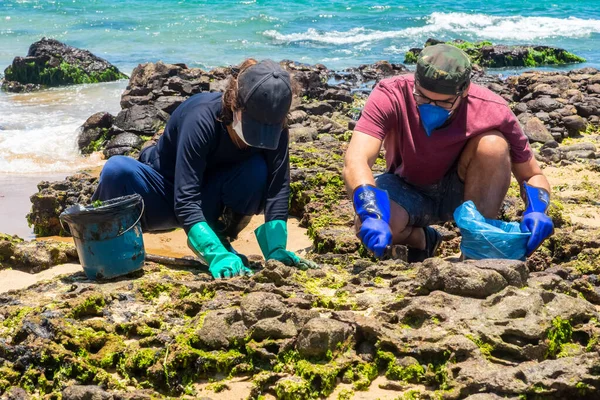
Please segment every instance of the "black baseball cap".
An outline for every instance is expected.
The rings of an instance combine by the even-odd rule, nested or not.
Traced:
[[[292,102],[292,90],[289,73],[282,69],[278,63],[267,59],[252,66],[238,76],[238,102],[241,106],[242,112],[242,129],[245,141],[251,146],[273,150],[277,148],[283,128],[283,124],[288,113]]]

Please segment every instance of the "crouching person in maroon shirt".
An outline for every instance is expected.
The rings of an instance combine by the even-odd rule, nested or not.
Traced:
[[[512,172],[521,186],[521,193],[527,205],[521,224],[521,230],[532,234],[527,247],[527,255],[531,254],[553,231],[552,221],[547,215],[550,188],[515,117],[503,99],[489,90],[470,82],[471,66],[468,56],[453,46],[441,44],[425,48],[419,57],[415,74],[399,76],[380,81],[373,90],[357,124],[345,157],[344,177],[348,193],[352,197],[357,215],[357,234],[367,248],[380,258],[390,244],[406,244],[409,248],[409,262],[417,262],[434,256],[442,237],[431,225],[452,220],[454,210],[465,201],[471,200],[486,218],[496,218],[509,186]],[[374,178],[371,169],[379,153],[382,143],[386,151],[387,173]]]

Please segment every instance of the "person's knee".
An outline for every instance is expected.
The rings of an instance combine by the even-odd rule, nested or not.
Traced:
[[[112,182],[122,182],[129,179],[135,175],[136,165],[137,161],[129,157],[123,156],[112,156],[105,164],[101,172],[100,182],[104,184],[108,184]]]
[[[488,160],[496,162],[503,160],[509,161],[509,147],[508,143],[502,134],[497,131],[493,131],[475,138],[477,141],[475,156],[483,159],[484,160]]]
[[[510,171],[510,162],[509,147],[508,143],[502,134],[498,131],[492,131],[475,137],[469,140],[459,159],[458,166],[458,174],[462,182],[466,180],[467,171],[475,164],[479,170],[482,166],[489,165],[500,169],[504,164]]]

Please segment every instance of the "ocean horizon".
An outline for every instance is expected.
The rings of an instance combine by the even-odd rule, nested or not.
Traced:
[[[340,69],[381,60],[402,64],[406,50],[412,47],[420,47],[430,37],[442,40],[460,39],[469,41],[488,40],[498,44],[535,44],[562,47],[587,59],[585,66],[600,67],[600,12],[596,1],[584,0],[575,2],[496,0],[481,2],[422,1],[417,4],[407,1],[336,1],[323,2],[300,0],[289,1],[231,0],[206,1],[167,0],[159,1],[137,0],[3,0],[0,6],[0,67],[2,71],[17,55],[25,55],[30,44],[45,36],[57,39],[73,46],[87,49],[111,62],[128,73],[139,63],[161,61],[209,69],[219,66],[236,64],[246,57],[288,59],[309,64],[322,63],[331,68]]]

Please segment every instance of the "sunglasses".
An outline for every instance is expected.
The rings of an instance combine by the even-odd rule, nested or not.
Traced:
[[[427,104],[432,104],[443,108],[449,110],[453,108],[459,98],[461,97],[462,93],[457,93],[456,97],[453,101],[443,100],[434,100],[429,98],[421,93],[417,91],[416,86],[413,90],[413,96],[415,100],[418,105]]]

